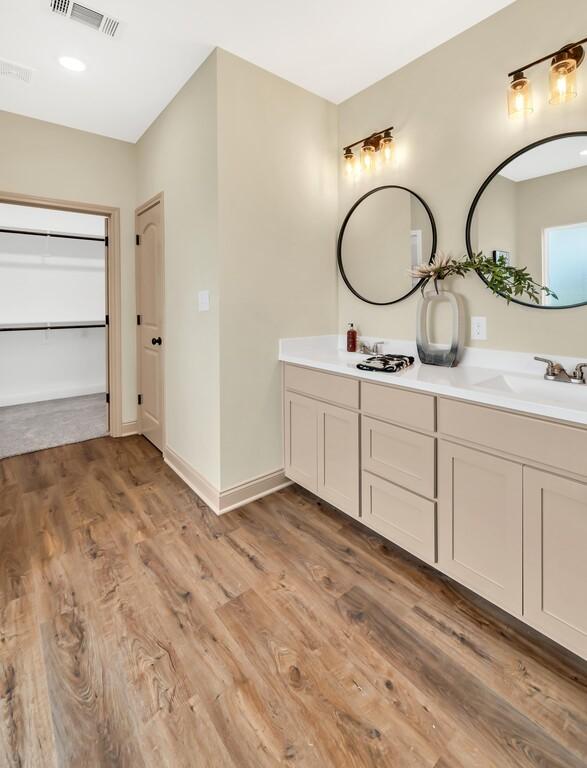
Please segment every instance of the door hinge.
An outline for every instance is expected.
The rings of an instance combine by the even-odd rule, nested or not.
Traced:
[[[141,315],[139,314],[137,314],[137,325],[141,325]]]
[[[137,400],[139,405],[142,405],[142,394],[139,394]]]
[[[105,236],[105,237],[104,241],[106,249],[109,245],[109,237],[107,236]]]
[[[109,316],[107,313],[105,317],[105,323],[107,327],[109,324]]]
[[[110,397],[109,393],[106,393],[106,403],[110,404]]]
[[[140,238],[139,234],[136,234],[136,239],[135,241],[137,246],[141,245],[140,244]]]

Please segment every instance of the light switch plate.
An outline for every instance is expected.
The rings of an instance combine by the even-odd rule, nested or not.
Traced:
[[[209,290],[198,291],[198,311],[201,312],[209,311],[210,305]]]
[[[483,316],[472,316],[471,319],[471,340],[487,340],[487,318]]]

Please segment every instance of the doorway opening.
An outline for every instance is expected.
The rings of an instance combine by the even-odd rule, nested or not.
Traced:
[[[38,202],[0,197],[0,458],[26,453],[116,433],[116,426],[112,419],[111,362],[114,349],[110,319],[111,230],[113,224],[110,212],[78,210],[42,205]]]

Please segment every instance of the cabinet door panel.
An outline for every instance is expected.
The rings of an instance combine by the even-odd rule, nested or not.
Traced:
[[[524,469],[524,616],[535,627],[587,659],[587,485],[529,468]]]
[[[434,396],[367,382],[361,382],[361,409],[365,414],[419,430],[434,432],[436,417],[436,400]]]
[[[371,528],[406,550],[430,563],[434,563],[436,559],[436,504],[367,472],[362,472],[362,521]]]
[[[318,423],[318,402],[295,393],[285,392],[285,472],[286,476],[308,489],[317,492]]]
[[[359,414],[341,408],[319,403],[318,454],[318,495],[353,517],[359,517]]]
[[[286,364],[284,373],[286,389],[296,391],[324,401],[329,401],[350,408],[357,409],[359,405],[359,382],[351,378],[335,374],[327,373],[293,365]]]
[[[520,615],[522,610],[522,468],[517,464],[467,448],[439,440],[438,483],[439,487],[438,526],[438,557],[440,568],[466,586],[512,613]]]
[[[410,490],[431,498],[435,497],[435,438],[372,419],[368,417],[362,417],[362,467],[366,470]]]

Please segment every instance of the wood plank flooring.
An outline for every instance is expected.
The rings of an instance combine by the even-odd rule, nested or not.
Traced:
[[[105,766],[219,768],[261,768],[284,765],[311,768],[380,766],[399,768],[585,768],[587,764],[587,666],[308,494],[292,487],[218,518],[165,466],[156,450],[139,436],[115,440],[104,438],[0,461],[0,766],[40,768]]]

